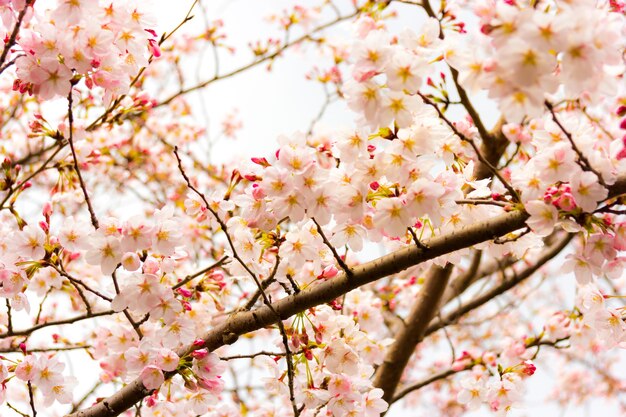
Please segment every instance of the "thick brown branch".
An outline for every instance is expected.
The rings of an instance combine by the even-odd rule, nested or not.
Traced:
[[[392,399],[401,376],[416,346],[422,341],[429,322],[436,313],[453,268],[452,263],[442,267],[431,268],[429,275],[419,293],[418,298],[406,321],[406,326],[402,328],[396,337],[394,343],[390,347],[383,362],[377,370],[373,386],[380,388],[384,391],[383,399],[389,403]]]
[[[510,279],[506,280],[485,293],[462,305],[442,318],[436,318],[428,327],[426,331],[426,336],[450,324],[455,322],[461,317],[471,311],[481,306],[519,284],[534,274],[540,268],[552,259],[566,247],[575,235],[569,233],[566,237],[545,252],[535,263],[514,276]]]
[[[440,256],[493,239],[524,227],[528,214],[522,211],[514,211],[465,227],[457,231],[427,240],[428,250],[424,250],[415,246],[407,247],[374,260],[352,268],[353,276],[349,278],[343,273],[332,279],[310,287],[296,294],[292,295],[272,304],[272,308],[266,305],[252,311],[244,311],[236,313],[222,323],[217,325],[202,337],[207,348],[214,350],[222,346],[230,339],[225,335],[242,335],[275,324],[279,319],[284,320],[295,314],[332,300],[354,289]],[[68,417],[115,417],[152,392],[144,387],[139,378],[127,385],[111,396],[85,410],[70,414]],[[620,178],[609,190],[609,198],[626,193],[626,176]],[[200,347],[190,346],[178,353],[184,355]],[[433,326],[429,326],[426,335],[436,330]]]
[[[266,305],[252,311],[238,312],[203,336],[204,344],[212,351],[224,345],[224,335],[242,335],[275,324],[279,319],[284,320],[295,314],[324,303],[329,302],[356,288],[445,254],[493,239],[523,227],[528,214],[521,211],[516,211],[465,227],[453,233],[433,238],[427,241],[428,251],[414,246],[407,247],[367,263],[352,268],[353,274],[351,278],[342,273],[332,279],[310,287],[297,294],[292,295],[272,304],[272,308]],[[138,379],[129,384],[110,397],[85,410],[68,415],[70,417],[112,417],[118,415],[150,393]],[[184,355],[199,347],[191,346],[179,353]]]

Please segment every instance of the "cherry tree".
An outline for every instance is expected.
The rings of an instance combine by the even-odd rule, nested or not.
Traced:
[[[626,225],[626,4],[620,0],[386,0],[320,0],[289,6],[266,16],[272,35],[254,34],[244,48],[233,46],[226,23],[211,15],[201,0],[180,3],[189,10],[178,25],[160,33],[150,4],[137,0],[0,0],[3,46],[0,56],[0,297],[0,408],[2,415],[91,417],[118,416],[359,416],[404,415],[409,408],[454,417],[481,408],[485,415],[507,415],[524,406],[530,384],[548,385],[543,401],[562,407],[601,399],[620,413],[626,412],[625,385],[619,367],[626,341],[625,307]],[[324,91],[324,104],[299,131],[257,140],[267,142],[266,151],[250,159],[210,153],[216,137],[202,117],[205,101],[220,99],[203,93],[224,80],[278,67],[292,53],[305,63],[301,76]],[[218,136],[236,142],[244,122],[234,110],[221,123]],[[352,117],[323,130],[319,123],[335,105],[348,108]],[[408,28],[397,23],[412,15]]]

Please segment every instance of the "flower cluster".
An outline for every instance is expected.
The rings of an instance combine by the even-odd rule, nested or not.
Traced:
[[[17,44],[20,52],[15,58],[17,78],[13,89],[34,94],[44,100],[59,96],[67,96],[72,86],[83,78],[88,89],[94,86],[103,87],[108,99],[126,93],[133,78],[141,68],[147,66],[149,57],[160,55],[153,19],[139,2],[84,0],[79,1],[61,0],[56,8],[40,12],[37,8],[33,9],[29,27],[22,30]],[[21,5],[13,4],[17,13],[25,7],[31,7],[31,2],[26,6],[22,0]]]

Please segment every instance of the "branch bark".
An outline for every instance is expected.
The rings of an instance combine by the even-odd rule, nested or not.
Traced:
[[[354,289],[437,257],[499,237],[523,227],[529,215],[523,211],[514,211],[464,227],[457,231],[433,238],[426,242],[429,249],[424,250],[415,246],[407,247],[374,260],[352,268],[353,274],[349,278],[344,272],[332,279],[310,287],[298,293],[287,297],[273,304],[271,308],[265,305],[254,310],[236,313],[209,331],[202,337],[207,348],[214,350],[236,339],[236,337],[274,324],[279,319],[284,320],[295,314],[321,304],[326,303]],[[140,379],[136,379],[114,394],[85,410],[70,414],[66,417],[116,417],[152,392],[143,386]],[[609,198],[626,193],[626,176],[622,176],[609,188]],[[180,352],[183,356],[200,347],[190,346]]]
[[[389,349],[383,362],[377,370],[373,386],[380,388],[384,391],[383,399],[390,403],[405,368],[416,347],[423,339],[428,324],[434,316],[439,307],[441,299],[453,268],[452,264],[448,264],[444,267],[431,268],[424,284],[420,290],[417,300],[406,321],[407,325],[401,328],[393,344]]]

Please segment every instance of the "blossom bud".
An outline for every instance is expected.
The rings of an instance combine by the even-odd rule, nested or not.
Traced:
[[[316,329],[314,334],[315,340],[318,345],[322,344],[323,340],[323,336],[319,329]]]
[[[269,167],[270,165],[266,158],[262,158],[254,157],[250,160],[254,163],[260,165],[264,167]]]
[[[330,265],[325,268],[324,269],[321,275],[321,278],[323,278],[327,279],[335,277],[338,273],[337,269],[334,265]]]
[[[203,348],[203,349],[194,350],[191,355],[192,355],[193,358],[200,360],[205,358],[209,353],[208,349],[207,348]]]
[[[303,351],[305,358],[310,361],[311,360],[313,359],[313,355],[311,350],[305,348]]]
[[[43,221],[41,221],[38,223],[41,229],[47,234],[49,230],[49,226],[47,222]]]
[[[177,292],[184,297],[189,298],[191,297],[193,293],[189,290],[184,288],[179,288],[178,287]]]
[[[522,363],[522,367],[520,373],[525,374],[523,375],[531,376],[535,373],[536,369],[536,366],[529,360],[527,360]]]
[[[146,399],[146,406],[149,408],[153,407],[156,405],[157,401],[154,396],[151,396]]]
[[[53,209],[52,210],[52,205],[50,202],[46,202],[43,207],[42,212],[42,213],[46,219],[49,219],[52,213]]]
[[[494,26],[493,26],[489,24],[485,24],[481,26],[480,30],[482,34],[488,35],[494,30]]]
[[[576,203],[572,194],[568,192],[564,192],[555,202],[555,206],[556,205],[563,210],[567,211],[571,211],[575,209],[576,207]]]
[[[149,49],[151,53],[155,58],[159,58],[161,55],[161,51],[159,46],[155,39],[150,39],[148,40],[149,44]]]
[[[297,348],[301,345],[300,336],[298,333],[294,333],[291,337],[292,343],[295,348]]]

